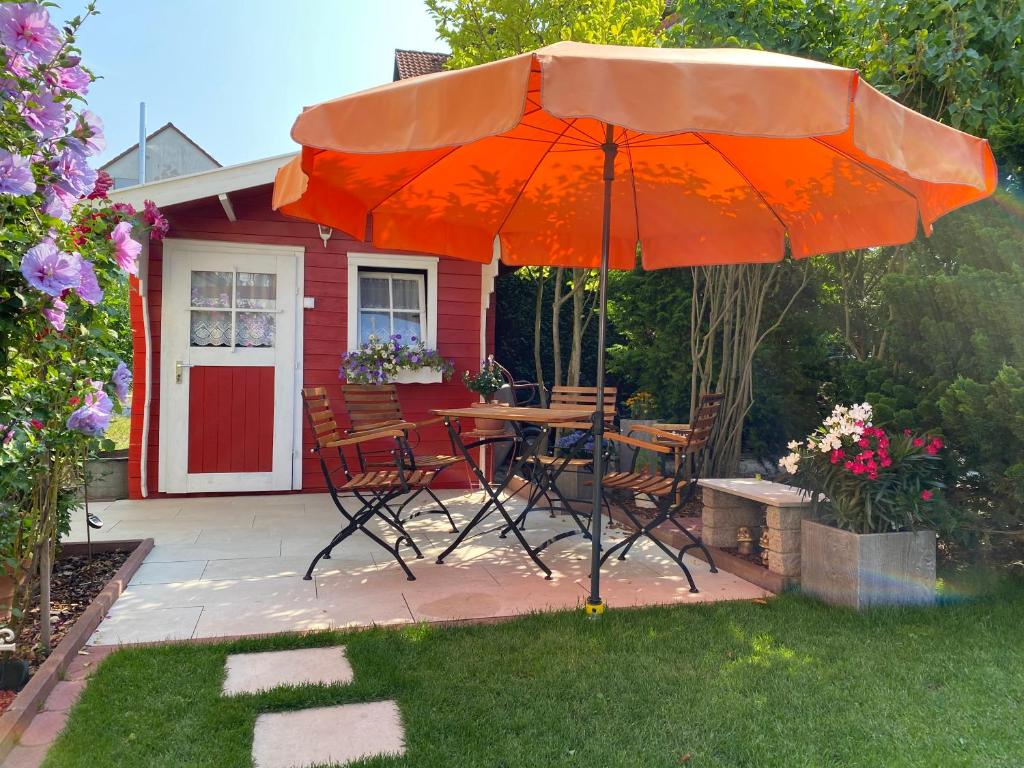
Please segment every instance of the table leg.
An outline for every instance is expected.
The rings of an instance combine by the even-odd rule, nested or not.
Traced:
[[[504,481],[496,490],[492,488],[485,475],[473,458],[470,452],[471,448],[490,442],[497,442],[504,438],[482,440],[469,446],[458,440],[458,446],[472,472],[476,476],[489,499],[454,541],[437,559],[437,563],[443,563],[444,559],[462,543],[470,532],[486,517],[490,514],[492,506],[497,509],[523,548],[538,567],[544,572],[547,579],[551,579],[551,571],[538,556],[536,550],[532,548],[515,525],[515,521],[501,501],[500,496],[530,455],[527,451],[513,463]],[[520,444],[524,443],[519,427],[513,423],[516,433],[516,442]],[[449,418],[445,418],[445,423],[452,435],[454,428]],[[536,452],[537,448],[533,447],[532,452]]]

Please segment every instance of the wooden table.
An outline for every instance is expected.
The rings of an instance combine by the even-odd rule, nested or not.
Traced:
[[[536,458],[547,434],[553,425],[591,419],[595,411],[591,408],[542,408],[520,407],[492,404],[482,404],[464,408],[434,409],[432,413],[442,418],[451,436],[453,446],[461,451],[468,465],[479,481],[487,497],[484,504],[455,540],[436,560],[441,564],[447,556],[465,541],[470,533],[496,509],[504,520],[502,535],[511,532],[536,565],[544,572],[547,579],[551,579],[551,571],[539,557],[539,553],[553,542],[579,532],[575,530],[561,533],[536,546],[531,546],[525,539],[518,524],[525,516],[534,500],[529,501],[526,510],[516,518],[512,517],[501,500],[500,495],[528,461]],[[475,448],[496,443],[512,443],[513,450],[511,466],[505,478],[497,488],[492,485],[470,453]],[[490,434],[468,444],[462,440],[458,424],[462,418],[481,418],[507,421],[514,430],[509,434]],[[522,427],[524,423],[540,426],[540,434],[532,442],[524,439]],[[540,471],[544,471],[541,462],[534,462]]]

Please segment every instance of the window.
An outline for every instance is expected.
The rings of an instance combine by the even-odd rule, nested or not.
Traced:
[[[347,350],[354,350],[372,334],[387,337],[395,333],[400,333],[407,344],[411,336],[422,339],[429,348],[437,348],[438,258],[431,256],[349,253],[347,259]]]
[[[276,297],[277,275],[268,273],[193,270],[190,277],[190,345],[194,347],[274,347],[276,324]]]
[[[423,340],[427,326],[425,294],[426,274],[421,272],[386,272],[365,268],[358,268],[358,341],[364,344],[372,335],[383,340],[395,334],[401,335],[402,341],[408,343],[414,338]]]

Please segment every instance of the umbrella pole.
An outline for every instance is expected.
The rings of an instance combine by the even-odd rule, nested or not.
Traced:
[[[594,450],[591,530],[592,548],[590,593],[584,610],[591,616],[602,614],[605,607],[600,595],[600,572],[602,517],[602,502],[604,407],[604,377],[607,293],[607,280],[609,264],[612,183],[614,179],[614,163],[618,148],[614,141],[614,127],[607,123],[605,141],[602,148],[604,154],[602,238],[601,243],[601,262],[599,280],[599,316],[596,382],[597,386],[596,409],[593,418]]]

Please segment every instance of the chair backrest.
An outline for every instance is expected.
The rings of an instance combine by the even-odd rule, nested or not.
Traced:
[[[551,394],[550,403],[550,408],[567,407],[584,407],[592,409],[596,407],[598,387],[572,387],[559,385],[554,387]],[[605,386],[604,391],[604,420],[607,427],[614,424],[616,413],[616,406],[617,388]],[[588,420],[555,424],[554,426],[560,428],[589,429],[593,424]]]
[[[326,444],[343,438],[342,430],[337,423],[324,387],[310,387],[301,389],[302,399],[307,418],[314,436],[317,452]]]
[[[389,426],[403,421],[396,385],[392,384],[371,385],[345,384],[341,387],[344,403],[350,419],[352,432],[357,432]]]
[[[701,452],[707,445],[711,438],[724,395],[719,393],[709,393],[701,396],[697,410],[690,424],[690,435],[686,450],[687,455]]]

